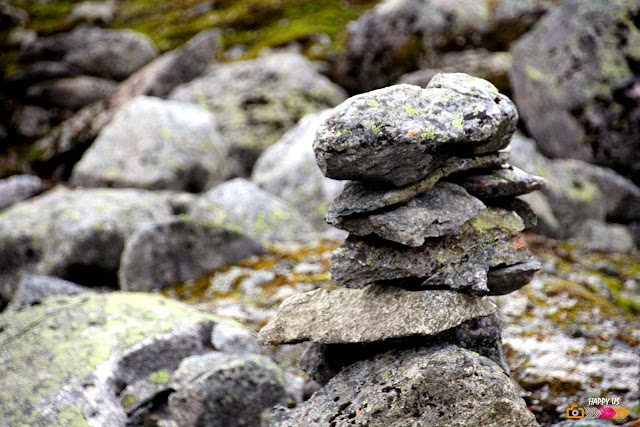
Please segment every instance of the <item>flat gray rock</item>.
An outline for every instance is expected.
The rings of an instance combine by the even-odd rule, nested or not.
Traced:
[[[40,276],[25,274],[20,281],[16,293],[7,308],[9,310],[20,310],[33,305],[39,304],[46,298],[56,295],[73,295],[86,292],[93,292],[89,289],[71,282],[54,277]]]
[[[498,265],[509,265],[530,259],[530,253],[514,239],[524,229],[523,221],[514,212],[498,209],[488,209],[466,223],[460,235],[428,239],[422,247],[409,247],[388,242],[378,238],[349,236],[343,245],[334,252],[332,258],[332,280],[338,285],[353,288],[358,288],[371,283],[401,279],[398,284],[410,287],[423,287],[442,286],[476,294],[488,294],[490,290],[487,285],[487,270]]]
[[[334,201],[330,207],[327,216],[330,223],[337,217],[343,217],[360,213],[371,212],[385,207],[407,202],[418,195],[430,190],[443,178],[455,173],[476,169],[481,169],[499,166],[508,160],[509,152],[505,150],[497,153],[469,158],[462,158],[452,157],[421,180],[405,187],[393,188],[359,182],[348,182],[343,191]]]
[[[394,209],[368,215],[355,215],[344,218],[331,218],[330,223],[337,227],[359,236],[364,236],[373,233],[387,240],[414,247],[422,246],[426,238],[458,234],[462,232],[462,225],[486,208],[481,201],[467,193],[464,188],[452,183],[440,182],[431,190]]]
[[[237,178],[216,186],[203,195],[194,204],[189,217],[198,222],[207,222],[237,231],[262,243],[268,245],[283,241],[287,241],[299,239],[312,232],[313,228],[305,218],[294,208],[290,206],[276,196],[266,192],[251,182],[241,178]]]
[[[26,95],[30,102],[51,107],[58,107],[76,110],[103,99],[114,93],[118,87],[116,83],[112,81],[90,76],[76,76],[41,82],[28,87]]]
[[[401,351],[391,351],[353,364],[347,367],[308,400],[293,409],[281,409],[273,415],[270,421],[270,426],[326,426],[334,422],[336,426],[350,425],[378,427],[424,426],[441,427],[489,426],[500,427],[534,427],[539,425],[509,378],[500,367],[490,360],[473,352],[454,346],[434,346]]]
[[[168,221],[147,224],[139,228],[126,242],[118,273],[121,289],[128,291],[141,291],[148,292],[162,289],[190,279],[196,279],[216,269],[235,264],[242,259],[255,255],[265,253],[265,249],[257,242],[241,234],[210,224],[193,222],[185,219],[173,219]]]
[[[291,296],[282,303],[275,318],[260,331],[258,338],[261,344],[290,344],[309,340],[317,343],[332,344],[382,341],[388,339],[415,336],[430,336],[458,325],[470,319],[491,314],[495,311],[495,305],[487,298],[440,290],[412,292],[391,286],[371,285],[361,289],[335,289],[331,291],[320,289]]]
[[[97,138],[73,169],[71,180],[72,185],[88,187],[131,187],[157,190],[161,189],[200,192],[225,179],[228,150],[228,146],[217,131],[217,123],[213,114],[203,108],[190,104],[144,96],[138,96],[123,106],[113,119],[100,133]]]
[[[487,274],[488,285],[491,291],[491,295],[504,295],[516,291],[530,282],[536,272],[540,270],[541,266],[540,262],[534,259],[504,267],[491,268]]]
[[[517,113],[514,104],[487,81],[462,74],[440,74],[434,77],[426,89],[410,85],[397,85],[352,97],[334,109],[333,113],[318,130],[314,144],[318,165],[327,177],[335,179],[379,182],[398,186],[402,186],[419,181],[453,155],[465,157],[492,152],[506,147],[517,123]]]
[[[481,199],[501,197],[511,197],[529,193],[544,188],[544,179],[535,175],[531,175],[518,168],[512,166],[504,165],[502,168],[493,170],[485,174],[472,175],[462,180],[460,184],[472,195]]]

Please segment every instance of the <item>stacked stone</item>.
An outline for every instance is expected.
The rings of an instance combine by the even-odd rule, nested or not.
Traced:
[[[308,340],[325,346],[315,346],[326,363],[335,344],[369,343],[364,347],[379,352],[402,340],[429,339],[452,331],[455,344],[482,352],[464,338],[474,326],[483,328],[482,319],[496,318],[496,307],[486,295],[504,295],[527,284],[540,266],[520,240],[520,233],[536,221],[527,204],[515,197],[543,187],[543,180],[508,165],[508,145],[519,117],[513,103],[488,82],[462,74],[438,74],[425,89],[410,85],[398,85],[352,97],[336,108],[317,132],[314,148],[319,166],[328,178],[350,180],[328,211],[327,222],[350,233],[348,238],[332,257],[332,280],[339,288],[332,290],[317,290],[293,296],[283,302],[275,319],[260,332],[260,341],[269,344],[293,343]],[[485,354],[506,369],[500,353],[499,322],[493,321],[490,334],[494,340],[494,354]],[[331,375],[318,375],[317,356],[311,370],[319,382],[326,383]]]

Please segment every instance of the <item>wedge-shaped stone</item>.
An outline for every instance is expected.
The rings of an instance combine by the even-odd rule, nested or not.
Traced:
[[[439,74],[426,89],[406,84],[392,86],[352,97],[334,109],[333,113],[318,130],[314,147],[320,168],[328,178],[383,182],[398,186],[403,186],[420,180],[453,155],[465,157],[496,151],[507,146],[516,126],[518,117],[514,104],[489,82],[463,74]]]
[[[440,182],[431,190],[420,195],[395,209],[367,215],[355,215],[344,218],[333,218],[328,222],[337,227],[359,236],[364,236],[373,233],[387,240],[414,247],[424,245],[425,238],[461,234],[463,224],[484,210],[486,206],[478,199],[469,195],[465,189],[453,183]]]
[[[367,184],[360,182],[348,182],[343,191],[334,201],[327,214],[327,220],[331,223],[341,217],[378,210],[390,206],[407,202],[417,196],[430,190],[442,179],[452,174],[469,170],[496,167],[506,162],[509,157],[509,150],[503,150],[497,153],[469,158],[461,158],[453,157],[449,159],[438,168],[434,170],[418,182],[401,188],[385,187],[375,184]]]
[[[492,268],[488,273],[488,282],[492,295],[505,295],[519,289],[531,281],[534,275],[541,267],[541,263],[533,258],[527,261],[504,267]]]
[[[524,226],[521,218],[511,211],[490,208],[463,225],[463,232],[459,235],[428,239],[422,247],[409,247],[392,243],[373,236],[360,237],[350,236],[341,247],[334,252],[332,258],[332,280],[339,285],[347,287],[357,288],[371,283],[403,279],[401,285],[411,287],[447,286],[452,289],[478,294],[489,294],[486,274],[490,267],[513,264],[529,260],[531,254],[515,238],[522,231]]]
[[[544,179],[535,175],[531,175],[515,167],[504,165],[502,168],[493,170],[487,174],[469,176],[461,182],[461,185],[471,194],[481,199],[518,196],[542,189],[544,186]]]
[[[263,344],[276,344],[295,343],[310,340],[317,343],[330,344],[382,341],[388,339],[421,335],[426,336],[434,335],[476,317],[487,316],[495,312],[495,305],[487,298],[440,290],[412,292],[395,287],[371,285],[361,289],[336,289],[331,291],[320,289],[291,296],[282,303],[275,318],[261,330],[258,339]]]

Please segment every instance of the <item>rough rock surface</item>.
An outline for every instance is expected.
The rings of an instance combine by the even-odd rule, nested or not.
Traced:
[[[157,56],[157,49],[151,40],[143,34],[130,30],[106,30],[98,28],[84,27],[79,27],[70,32],[38,39],[24,46],[20,54],[23,61],[30,62],[37,60],[49,60],[60,61],[78,69],[84,74],[118,80],[124,79]]]
[[[338,285],[355,288],[378,281],[405,279],[405,285],[411,287],[444,286],[466,292],[481,294],[491,293],[491,286],[487,282],[487,270],[491,267],[514,264],[528,260],[531,255],[524,246],[513,240],[524,228],[522,220],[513,212],[497,209],[487,209],[463,225],[462,234],[426,240],[422,247],[410,247],[394,244],[369,237],[349,236],[346,241],[332,256],[332,278]]]
[[[4,422],[15,425],[124,425],[127,419],[125,408],[118,400],[117,393],[128,385],[145,378],[168,382],[170,372],[176,369],[182,358],[210,350],[209,339],[213,318],[185,305],[158,296],[130,293],[112,293],[108,294],[83,294],[75,296],[49,298],[39,305],[16,312],[3,312],[0,316],[0,343],[3,349],[0,359],[0,374],[3,379],[0,400]],[[120,396],[126,406],[138,405],[125,395]]]
[[[39,194],[44,189],[42,180],[36,176],[28,175],[17,175],[1,180],[0,181],[0,212],[10,206]]]
[[[452,157],[445,161],[441,166],[430,173],[423,179],[414,184],[399,188],[382,188],[378,185],[374,185],[358,182],[348,182],[343,191],[333,202],[327,214],[328,221],[333,221],[340,217],[368,212],[406,202],[419,195],[432,189],[439,180],[454,173],[476,169],[488,168],[498,166],[508,160],[510,154],[506,151],[469,158],[462,158]]]
[[[351,92],[361,92],[379,88],[394,83],[402,74],[421,68],[437,66],[439,55],[451,51],[458,51],[462,49],[483,47],[496,51],[508,50],[509,44],[525,33],[548,10],[561,1],[547,0],[504,0],[486,1],[464,0],[391,0],[383,2],[349,26],[347,43],[332,71],[334,79]]]
[[[394,287],[373,285],[360,289],[317,290],[292,296],[283,302],[275,318],[260,331],[259,340],[262,344],[275,344],[294,343],[310,340],[317,343],[328,344],[371,342],[421,335],[430,336],[456,326],[472,318],[492,314],[496,308],[490,300],[454,292],[438,290],[413,292]]]
[[[344,187],[344,183],[324,177],[317,165],[312,147],[316,132],[319,126],[328,116],[330,109],[323,112],[306,116],[294,127],[290,130],[276,143],[266,149],[258,159],[253,170],[251,178],[254,183],[268,192],[279,197],[290,205],[295,207],[310,220],[317,229],[322,229],[326,227],[325,216],[329,205]]]
[[[105,100],[88,106],[78,112],[36,143],[34,151],[35,167],[49,173],[63,164],[65,172],[70,172],[70,160],[74,162],[95,138],[104,126],[110,122],[117,111],[126,103],[138,95],[146,95],[164,97],[177,85],[194,78],[204,72],[209,61],[213,59],[218,48],[219,32],[213,30],[202,32],[180,48],[162,55],[140,69],[119,85],[117,90]]]
[[[87,288],[83,287],[71,282],[54,277],[42,276],[37,276],[29,274],[25,274],[18,285],[17,290],[13,298],[7,307],[7,310],[20,310],[41,303],[46,298],[58,295],[73,295],[86,292],[92,292]]]
[[[584,244],[587,249],[595,251],[614,253],[632,253],[636,252],[636,246],[633,236],[628,228],[622,225],[605,223],[598,221],[589,220],[584,222],[575,235],[575,240]]]
[[[265,252],[262,246],[253,240],[242,235],[216,226],[197,223],[184,219],[175,219],[171,221],[152,223],[139,227],[133,235],[127,240],[122,255],[118,274],[121,289],[128,291],[154,291],[188,280],[198,278],[209,272],[227,265],[232,265],[244,258]]]
[[[528,174],[517,168],[505,165],[502,168],[488,171],[486,174],[477,174],[462,180],[461,185],[472,195],[481,199],[487,199],[499,197],[508,197],[517,196],[539,190],[544,187],[544,179],[533,175]]]
[[[194,356],[184,360],[174,375],[172,386],[176,391],[169,398],[169,409],[179,426],[192,427],[205,425],[210,426],[250,426],[257,427],[261,426],[261,413],[280,403],[284,403],[286,399],[283,374],[281,370],[275,363],[265,356],[253,355],[243,356],[212,353],[202,356]]]
[[[541,265],[536,259],[533,259],[507,266],[501,266],[490,268],[487,274],[487,281],[492,295],[506,295],[519,289],[531,281],[535,273],[541,269]]]
[[[217,122],[213,115],[200,107],[189,104],[144,96],[138,96],[123,106],[100,134],[73,169],[71,184],[85,187],[132,187],[157,190],[164,189],[199,192],[225,179],[228,147],[217,132]]]
[[[640,60],[640,30],[638,26],[639,4],[633,1],[615,0],[603,3],[581,0],[569,0],[541,20],[534,30],[522,38],[514,47],[514,67],[511,78],[515,98],[525,123],[543,153],[552,158],[572,158],[610,167],[639,184],[640,178],[640,74],[638,67]]]
[[[59,277],[83,285],[116,286],[116,275],[125,241],[143,223],[169,219],[172,213],[166,198],[146,191],[129,189],[117,190],[112,189],[72,190],[60,187],[38,197],[19,203],[0,213],[0,259],[7,260],[0,265],[1,288],[0,294],[8,300],[18,284],[17,275],[21,272],[28,272]]]
[[[463,157],[496,151],[507,146],[515,128],[518,115],[512,102],[488,82],[463,74],[453,74],[435,76],[426,89],[409,85],[397,85],[355,96],[336,107],[327,121],[319,128],[314,145],[318,164],[325,176],[337,179],[347,179],[378,182],[401,186],[413,183],[422,179],[454,154]]]
[[[207,222],[237,231],[266,245],[274,244],[279,241],[295,240],[302,237],[313,230],[309,223],[302,216],[299,212],[275,196],[259,188],[251,182],[241,178],[237,178],[214,187],[202,196],[193,206],[189,215],[194,221]]]
[[[260,354],[262,350],[256,339],[255,335],[248,330],[242,327],[225,323],[218,323],[213,328],[211,336],[211,341],[215,349],[226,354]]]
[[[507,375],[492,361],[475,353],[453,346],[388,352],[363,361],[357,362],[343,370],[306,402],[291,410],[282,410],[271,418],[271,426],[323,426],[328,425],[393,426],[419,425],[440,426],[537,426],[534,416],[526,407]]]
[[[249,173],[259,153],[280,139],[283,134],[297,123],[304,116],[336,105],[344,100],[346,96],[342,89],[317,72],[309,61],[300,55],[291,53],[278,53],[252,60],[214,66],[202,77],[178,87],[170,95],[170,99],[186,102],[196,103],[212,111],[217,117],[221,134],[234,149],[241,166]]]
[[[433,189],[416,197],[408,202],[393,209],[361,216],[352,215],[343,219],[328,218],[330,223],[357,236],[365,236],[371,234],[375,234],[386,240],[413,247],[423,246],[426,238],[460,234],[463,224],[487,208],[482,202],[474,197],[469,195],[465,189],[453,183],[439,182]]]

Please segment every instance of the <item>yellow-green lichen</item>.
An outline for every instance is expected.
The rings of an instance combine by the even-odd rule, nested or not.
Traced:
[[[530,65],[527,65],[524,70],[525,74],[530,80],[538,82],[544,80],[544,74],[538,69]]]
[[[418,112],[413,105],[409,104],[406,104],[405,107],[405,113],[411,118],[419,114]]]
[[[125,408],[131,408],[136,402],[135,398],[132,395],[126,394],[122,400],[122,404],[124,407]]]
[[[463,120],[462,116],[458,114],[454,114],[453,117],[453,119],[451,125],[455,128],[462,129],[463,127]]]
[[[373,99],[371,99],[366,103],[370,106],[373,107],[377,107],[379,106],[379,102]]]
[[[161,385],[165,385],[169,383],[170,377],[170,372],[164,368],[153,373],[149,376],[149,379],[152,383]]]

